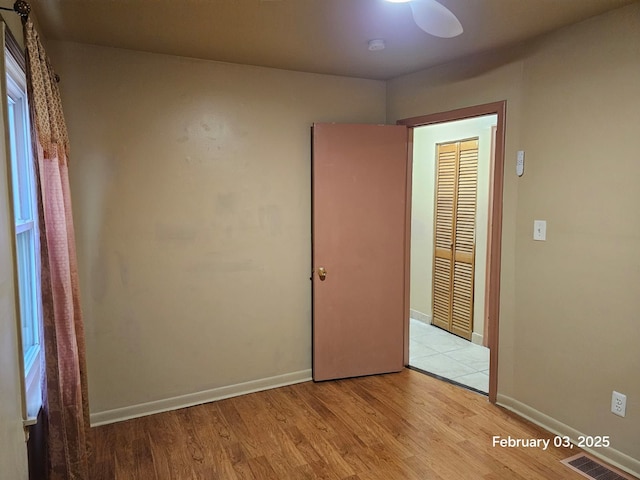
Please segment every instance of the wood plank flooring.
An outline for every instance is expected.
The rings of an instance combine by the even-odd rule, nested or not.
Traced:
[[[402,373],[319,383],[309,382],[104,426],[93,428],[95,461],[91,478],[97,480],[277,479],[376,480],[463,480],[584,479],[560,463],[559,460],[580,452],[578,448],[504,448],[492,446],[492,436],[551,439],[552,435],[500,408],[489,404],[486,397],[411,370]]]

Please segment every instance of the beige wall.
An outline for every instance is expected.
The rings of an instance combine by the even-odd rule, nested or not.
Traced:
[[[71,177],[84,314],[86,325],[91,408],[93,414],[288,374],[310,376],[311,363],[310,224],[310,126],[316,121],[383,123],[385,115],[385,82],[352,79],[210,62],[67,43],[50,42],[50,54],[62,79],[61,86],[71,138]]]
[[[11,207],[9,189],[8,162],[3,133],[0,137],[0,477],[10,479],[27,479],[27,454],[22,419],[23,419],[17,329],[14,272]],[[0,131],[5,132],[4,114],[1,110],[4,103],[0,102]],[[0,95],[5,99],[6,93],[3,80]],[[0,70],[4,78],[4,63],[1,64]]]
[[[515,383],[519,399],[588,434],[611,434],[613,446],[640,461],[640,298],[637,291],[640,284],[640,218],[638,214],[640,167],[637,144],[640,121],[640,3],[577,26],[564,35],[556,35],[540,45],[540,49],[527,60],[524,71],[523,147],[527,150],[527,172],[519,186],[516,249],[518,331],[515,361],[521,372]],[[627,417],[623,419],[608,413],[613,389],[628,395]],[[547,243],[531,241],[533,219],[547,219]]]
[[[474,343],[482,344],[483,336],[485,303],[484,298],[486,273],[489,196],[489,185],[491,153],[491,127],[495,125],[497,116],[492,115],[482,117],[420,127],[414,130],[414,141],[412,187],[411,265],[410,300],[412,310],[422,313],[430,319],[432,315],[432,293],[434,242],[433,232],[434,218],[436,156],[436,144],[450,142],[475,137],[479,137],[477,198],[476,218],[474,288],[475,292],[474,304],[473,337]]]
[[[393,80],[388,84],[388,121],[502,99],[508,100],[499,361],[499,397],[505,404],[557,429],[593,435],[610,435],[613,450],[599,451],[627,467],[640,472],[640,348],[639,250],[640,228],[638,217],[640,165],[636,148],[640,111],[640,3],[559,31],[529,47],[455,63]],[[620,418],[609,413],[612,389],[628,395],[627,418]],[[533,219],[547,219],[547,242],[532,241]],[[525,175],[519,179],[514,174],[515,151],[526,149]]]

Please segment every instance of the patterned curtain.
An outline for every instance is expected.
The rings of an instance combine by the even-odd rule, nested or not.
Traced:
[[[28,18],[24,23],[24,31],[27,66],[27,79],[38,171],[41,258],[41,275],[43,310],[43,337],[45,372],[43,388],[43,398],[48,465],[48,479],[53,480],[89,480],[89,415],[83,320],[81,313],[75,244],[68,175],[69,142],[56,77],[32,22]]]

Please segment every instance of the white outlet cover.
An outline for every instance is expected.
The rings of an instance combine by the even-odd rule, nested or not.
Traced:
[[[612,397],[611,408],[611,412],[621,417],[625,417],[626,413],[626,399],[627,401],[626,395],[613,390]]]

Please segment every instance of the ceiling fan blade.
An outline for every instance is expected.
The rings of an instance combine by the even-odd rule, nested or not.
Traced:
[[[414,20],[420,29],[432,35],[443,38],[451,38],[459,35],[463,33],[463,27],[455,15],[447,8],[435,0],[414,0],[410,2]]]

